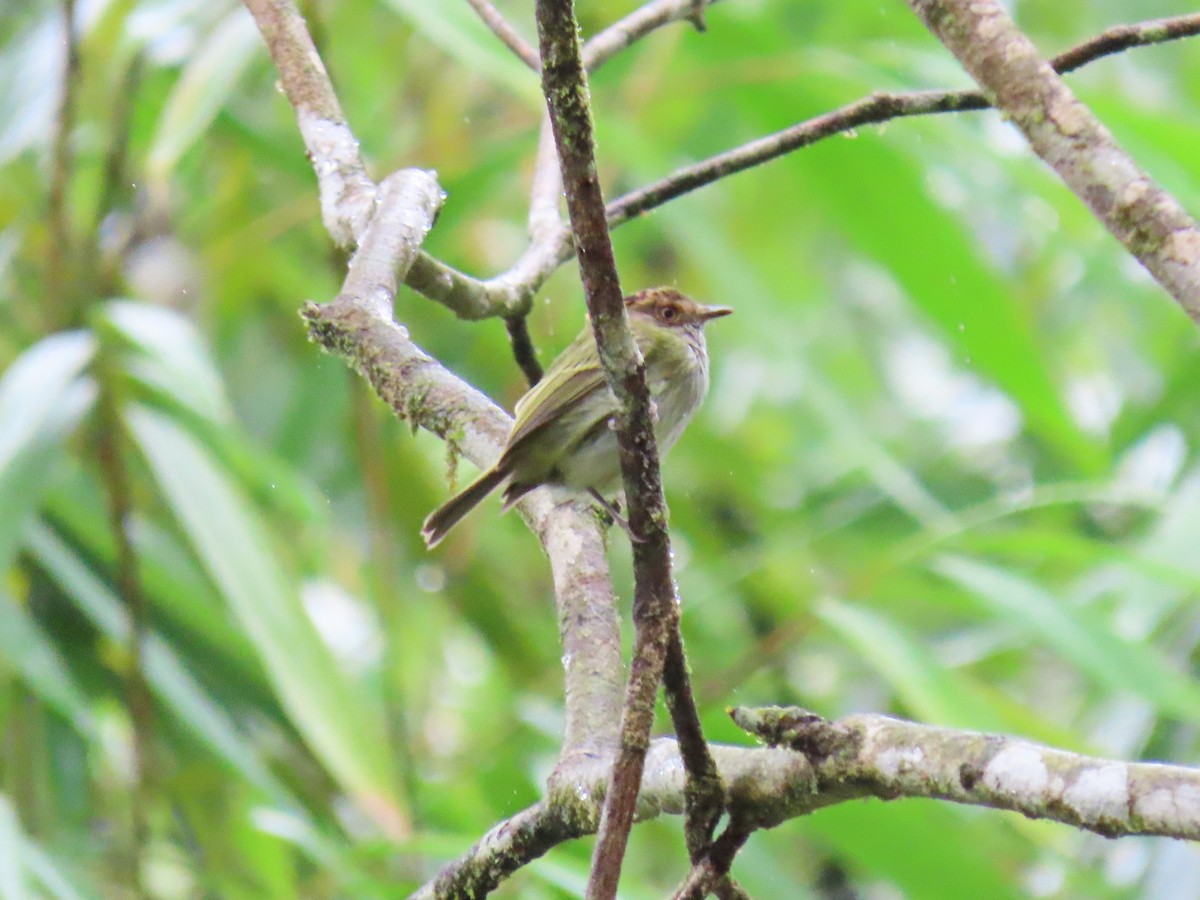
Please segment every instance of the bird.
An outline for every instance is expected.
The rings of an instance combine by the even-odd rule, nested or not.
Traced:
[[[423,523],[422,536],[430,550],[468,513],[489,494],[504,483],[502,511],[506,511],[527,493],[545,484],[591,494],[611,514],[617,511],[604,498],[619,487],[621,478],[615,424],[618,402],[608,386],[590,326],[585,328],[550,365],[543,378],[516,402],[511,432],[497,461],[464,489],[433,511]],[[645,378],[656,410],[655,435],[661,454],[674,444],[705,397],[709,384],[709,361],[704,329],[707,322],[734,312],[730,307],[705,305],[668,286],[641,290],[624,298],[629,325],[645,363]]]

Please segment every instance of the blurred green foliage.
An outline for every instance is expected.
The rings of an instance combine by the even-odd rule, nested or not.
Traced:
[[[296,313],[301,301],[334,296],[344,267],[320,226],[315,186],[293,118],[249,16],[231,1],[99,0],[78,3],[81,54],[66,170],[54,165],[63,69],[62,8],[46,0],[0,7],[0,780],[0,897],[389,897],[417,886],[492,825],[537,797],[559,743],[561,667],[548,571],[532,536],[489,504],[431,556],[416,534],[423,515],[448,493],[444,446],[401,426],[342,365],[309,345]],[[710,330],[714,391],[665,468],[685,632],[707,728],[714,740],[746,741],[722,714],[726,704],[795,703],[832,715],[868,710],[1009,733],[1115,757],[1197,762],[1200,562],[1200,366],[1196,329],[993,113],[894,122],[825,142],[682,198],[613,235],[626,286],[671,283],[738,312]],[[727,0],[709,10],[707,35],[680,23],[657,32],[598,73],[592,83],[602,173],[610,195],[877,89],[963,86],[965,76],[901,4]],[[405,164],[436,168],[450,198],[428,244],[433,253],[481,277],[503,271],[522,250],[527,187],[539,116],[538,84],[456,0],[310,0],[305,5],[346,112],[376,177]],[[1176,897],[1200,894],[1200,859],[1192,847],[1159,839],[1110,841],[1001,813],[912,801],[842,805],[755,836],[734,869],[753,897]],[[1070,78],[1142,164],[1194,211],[1200,210],[1200,52],[1184,42],[1122,53]],[[396,311],[425,349],[506,405],[523,391],[499,321],[469,324],[405,290]],[[1193,11],[1176,2],[1022,0],[1015,14],[1048,54],[1120,22]],[[636,829],[622,896],[661,897],[685,871],[679,822],[659,820]],[[575,335],[583,315],[572,264],[544,289],[530,321],[544,361]],[[531,865],[500,893],[531,898],[580,896],[591,845],[581,841]],[[131,649],[137,597],[124,589],[111,503],[111,446],[129,484],[128,528],[145,608],[141,655]],[[584,31],[591,34],[636,4],[581,3]],[[619,589],[628,597],[628,552],[618,536],[612,556]],[[140,671],[154,704],[150,718],[130,713]],[[497,4],[532,38],[531,3]]]

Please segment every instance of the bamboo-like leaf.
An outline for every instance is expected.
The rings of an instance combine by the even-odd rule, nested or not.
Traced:
[[[16,670],[34,693],[61,714],[84,734],[91,731],[93,722],[86,696],[76,683],[55,646],[38,624],[18,601],[6,591],[0,590],[0,656],[5,664]]]
[[[147,156],[146,164],[150,177],[163,186],[179,159],[199,140],[225,103],[256,49],[261,49],[261,39],[252,19],[246,10],[239,7],[230,13],[212,32],[202,47],[191,57],[175,85],[158,120],[158,126]]]
[[[279,696],[311,748],[349,792],[387,828],[399,822],[383,723],[377,711],[367,702],[361,689],[340,669],[303,608],[298,590],[280,567],[265,531],[233,484],[220,471],[206,450],[165,416],[136,406],[126,413],[132,434],[147,460],[167,502],[191,540],[193,547],[255,644]]]
[[[105,318],[141,351],[127,362],[131,372],[152,386],[158,388],[202,417],[217,422],[228,422],[231,418],[231,408],[220,377],[204,343],[192,322],[173,310],[158,306],[128,301],[112,301],[105,306]]]
[[[42,847],[27,838],[22,846],[23,860],[31,880],[35,881],[44,891],[44,895],[55,900],[85,900],[85,895],[68,874],[68,870],[63,861],[53,857]]]
[[[62,80],[62,55],[61,18],[57,10],[48,8],[46,14],[15,36],[10,36],[0,56],[0,95],[6,99],[0,106],[0,164],[4,164],[23,151],[45,140],[54,115]]]
[[[930,650],[921,646],[917,638],[899,624],[870,609],[831,598],[824,598],[814,606],[814,615],[858,650],[859,656],[885,679],[915,718],[935,724],[984,731],[1017,733],[1066,748],[1083,749],[1073,734],[1046,721],[1019,704],[1004,703],[1003,698],[993,697],[983,685],[966,673],[941,665]]]
[[[308,483],[298,477],[291,466],[247,441],[239,429],[229,427],[234,416],[220,375],[203,340],[191,322],[173,310],[130,301],[110,301],[105,308],[102,324],[116,328],[135,349],[123,357],[124,370],[149,392],[155,403],[182,413],[241,483],[252,485],[256,496],[269,496],[271,507],[294,519],[308,520],[318,515],[321,504]]]
[[[23,353],[11,365],[0,380],[0,471],[6,466],[25,448],[57,424],[61,427],[63,396],[69,386],[80,374],[94,351],[94,342],[87,333],[75,331],[56,334],[42,340]]]
[[[145,640],[143,661],[148,683],[163,705],[219,757],[274,800],[289,806],[297,805],[265,766],[256,749],[200,684],[166,642],[153,633]],[[65,594],[99,631],[118,644],[127,644],[129,636],[128,621],[120,601],[100,578],[51,529],[40,523],[29,528],[28,547],[34,558]]]
[[[1118,637],[1090,610],[1083,608],[1065,608],[1060,600],[1033,583],[1013,573],[971,559],[947,556],[939,559],[933,567],[936,572],[958,584],[984,604],[992,613],[1052,648],[1097,682],[1115,691],[1131,693],[1151,703],[1161,712],[1190,719],[1200,718],[1200,689],[1153,650]]]
[[[0,571],[7,571],[15,555],[27,520],[41,504],[61,455],[63,436],[72,431],[93,398],[92,386],[79,378],[93,350],[92,339],[82,332],[69,332],[48,337],[23,353],[0,379],[0,511]],[[52,641],[16,597],[7,590],[0,590],[0,655],[5,665],[19,674],[33,692],[85,733],[91,728],[92,718],[85,696],[74,681]]]
[[[54,859],[39,845],[23,832],[17,813],[8,797],[0,793],[0,900],[27,900],[34,897],[50,897],[56,900],[84,900],[82,894],[65,874],[62,862]],[[43,890],[35,893],[29,889],[36,882]]]
[[[0,794],[0,900],[25,900],[28,896],[24,874],[22,846],[23,838],[20,824],[15,810],[7,797]]]

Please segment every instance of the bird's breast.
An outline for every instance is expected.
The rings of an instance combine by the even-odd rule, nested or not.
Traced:
[[[709,375],[703,333],[699,332],[686,340],[663,342],[646,354],[647,378],[657,410],[656,434],[661,452],[665,452],[679,438],[691,417],[702,402],[709,386]]]

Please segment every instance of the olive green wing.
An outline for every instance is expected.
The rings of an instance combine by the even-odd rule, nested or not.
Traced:
[[[515,420],[506,448],[506,453],[521,444],[553,422],[560,419],[565,410],[577,409],[577,403],[598,390],[608,390],[590,329],[583,333],[556,358],[542,379],[516,403]]]

